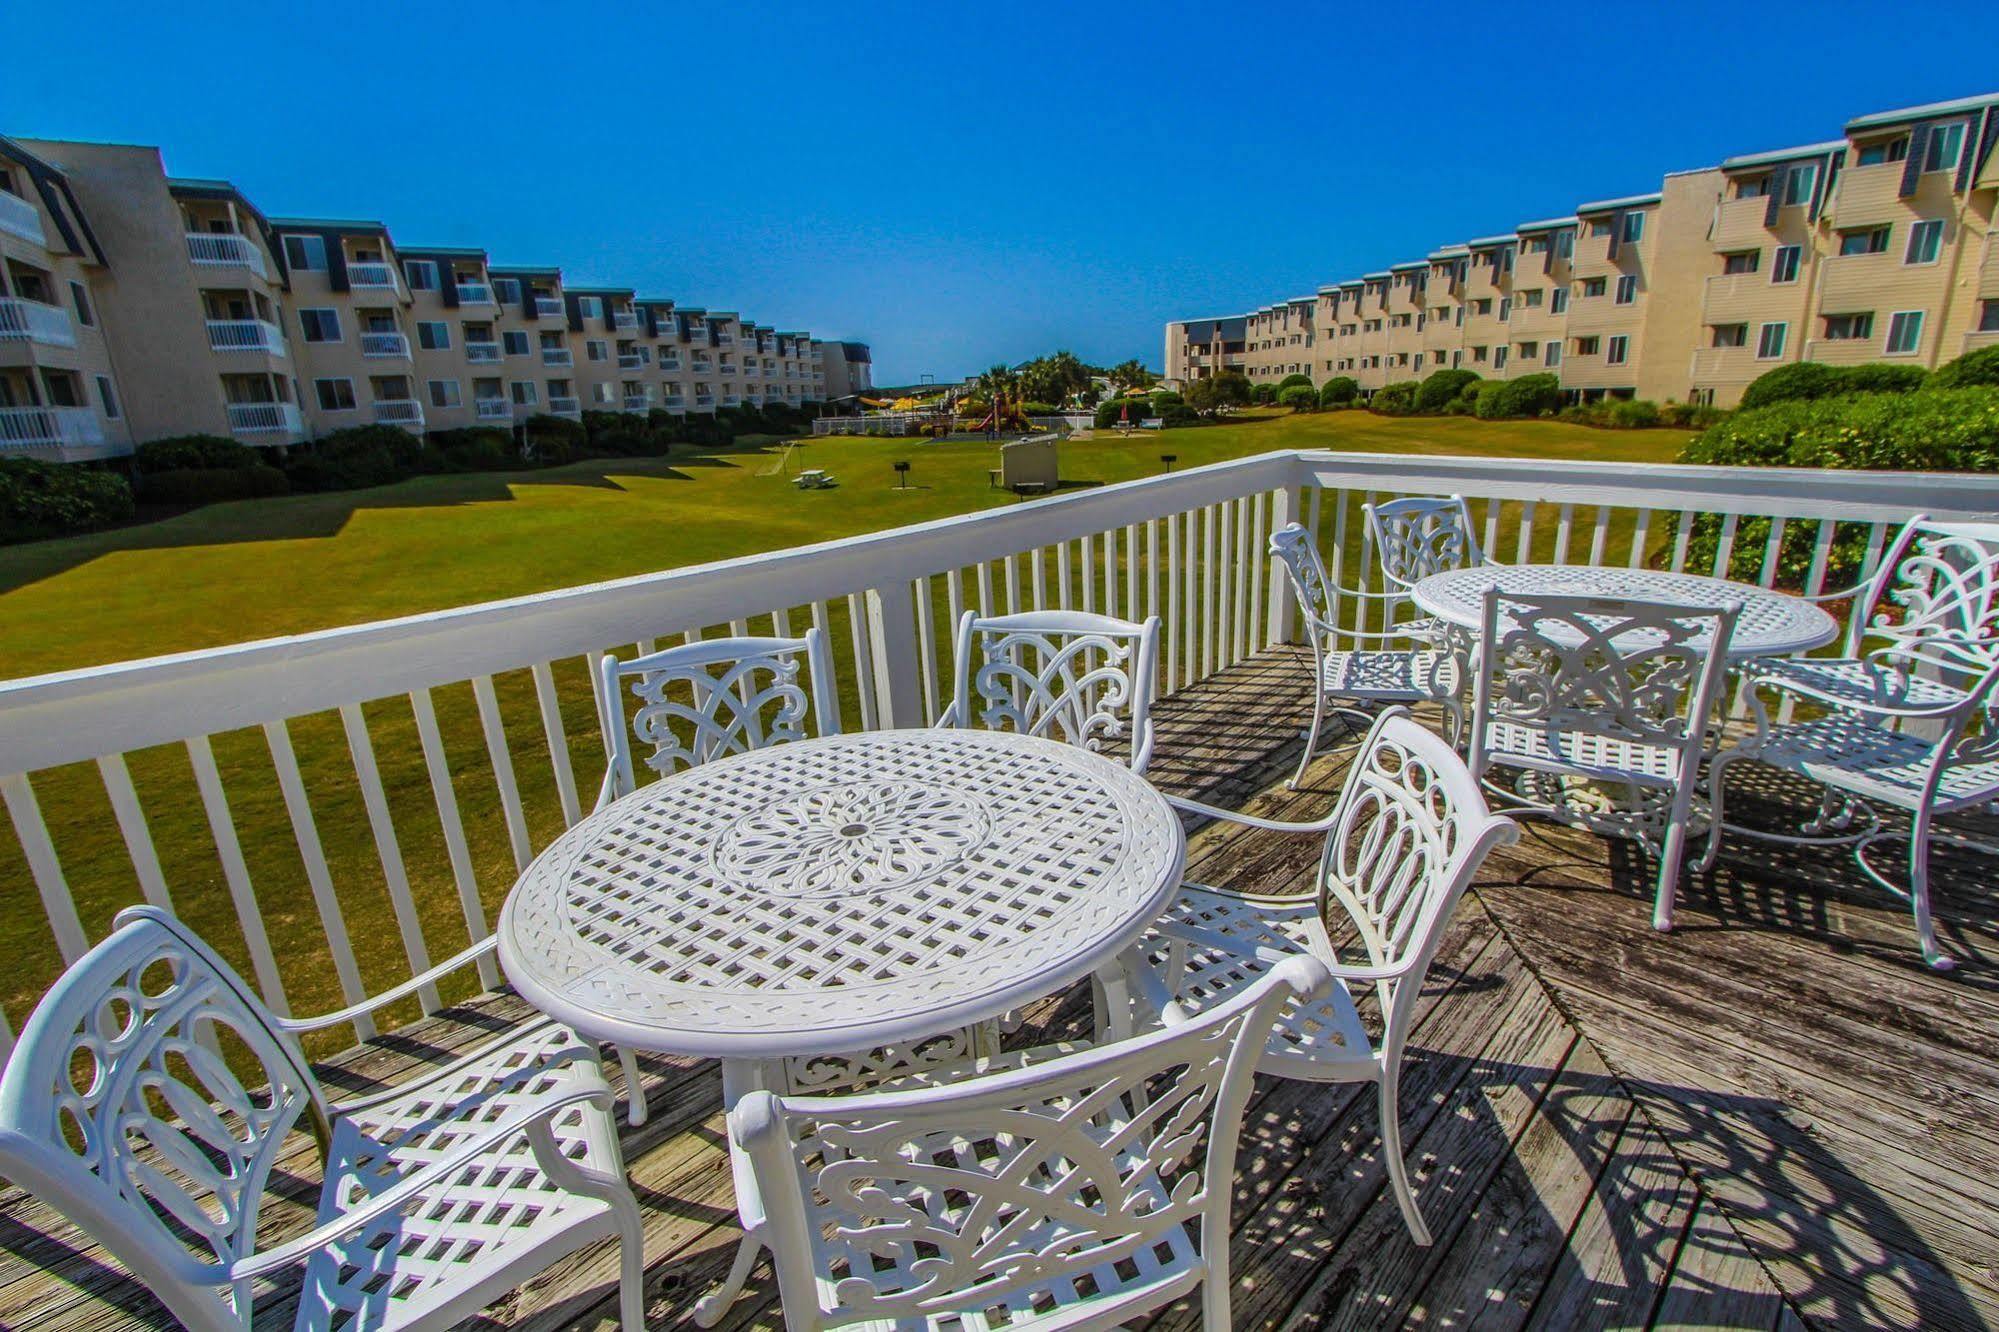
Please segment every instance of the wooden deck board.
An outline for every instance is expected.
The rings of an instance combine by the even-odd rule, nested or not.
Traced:
[[[1411,1245],[1385,1183],[1372,1089],[1261,1081],[1249,1108],[1234,1200],[1234,1313],[1238,1327],[1545,1325],[1785,1329],[1864,1325],[1973,1328],[1999,1322],[1999,880],[1988,861],[1942,857],[1936,909],[1947,945],[1965,964],[1947,977],[1921,967],[1906,913],[1834,855],[1731,842],[1714,876],[1689,876],[1673,936],[1649,930],[1650,862],[1631,846],[1536,826],[1492,861],[1449,932],[1419,1009],[1404,1086],[1403,1130],[1435,1246]],[[691,1326],[691,1302],[728,1267],[737,1239],[714,1065],[648,1057],[642,1062],[651,1121],[626,1133],[627,1161],[645,1213],[650,1326]],[[1292,652],[1268,652],[1160,704],[1154,780],[1178,793],[1298,819],[1327,811],[1338,791],[1341,757],[1322,757],[1295,792],[1282,785],[1296,759],[1308,677]],[[0,1187],[0,1326],[112,1332],[172,1326],[160,1304],[64,1221],[15,1189]],[[336,1095],[355,1095],[448,1056],[525,1015],[525,1005],[506,994],[481,999],[353,1050],[325,1066]],[[613,1325],[616,1252],[603,1244],[566,1260],[493,1307],[477,1326],[543,1331]],[[1308,839],[1210,826],[1190,843],[1189,878],[1223,888],[1290,887],[1309,881],[1317,851]],[[303,1224],[314,1188],[309,1151],[286,1159],[286,1191],[261,1228],[275,1238]],[[1036,1005],[1016,1041],[1074,1032],[1087,1024],[1088,996],[1079,989]],[[723,1327],[779,1328],[783,1320],[765,1267]],[[282,1283],[260,1306],[259,1326],[290,1322]],[[1198,1327],[1198,1310],[1183,1304],[1152,1320],[1162,1331]],[[1777,810],[1782,792],[1759,792],[1739,807]]]

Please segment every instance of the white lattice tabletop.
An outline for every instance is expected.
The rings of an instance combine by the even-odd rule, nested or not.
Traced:
[[[710,762],[663,779],[579,822],[537,857],[508,898],[499,925],[499,957],[510,980],[529,1001],[586,1035],[646,1050],[747,1060],[827,1054],[902,1041],[993,1018],[1105,967],[1156,919],[1180,879],[1186,847],[1180,823],[1159,793],[1124,767],[1082,749],[1018,734],[951,729],[871,732],[790,743]]]
[[[1781,592],[1727,580],[1685,573],[1629,568],[1529,564],[1504,566],[1473,566],[1437,574],[1416,582],[1410,596],[1424,612],[1475,631],[1481,623],[1484,591],[1496,585],[1502,593],[1627,598],[1718,608],[1730,602],[1740,602],[1743,608],[1729,645],[1729,659],[1785,655],[1818,647],[1837,637],[1838,623],[1818,606]]]

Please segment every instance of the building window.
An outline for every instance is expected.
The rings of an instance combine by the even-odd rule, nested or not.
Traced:
[[[1634,303],[1637,287],[1637,279],[1635,275],[1626,274],[1619,277],[1616,288],[1615,303],[1621,305],[1628,305]]]
[[[1600,347],[1600,338],[1594,335],[1576,338],[1575,343],[1575,354],[1582,356],[1592,356],[1598,354]]]
[[[526,331],[514,330],[503,331],[504,350],[506,355],[529,355],[531,351],[530,343]]]
[[[1824,338],[1830,341],[1865,340],[1872,336],[1872,312],[1824,315]]]
[[[1569,294],[1567,287],[1563,286],[1553,290],[1550,297],[1550,313],[1559,315],[1566,312]]]
[[[282,241],[288,267],[296,271],[325,271],[328,267],[326,244],[324,238],[316,235],[286,235]]]
[[[1582,283],[1581,295],[1586,298],[1594,298],[1603,296],[1607,290],[1607,278],[1599,276],[1585,279]]]
[[[1760,325],[1756,356],[1760,360],[1772,360],[1781,358],[1784,354],[1787,338],[1788,324],[1784,322],[1771,322]]]
[[[448,324],[442,321],[418,321],[417,326],[419,346],[427,350],[444,350],[450,347],[450,336]]]
[[[1570,230],[1564,230],[1557,233],[1555,239],[1555,252],[1557,257],[1561,259],[1568,259],[1572,257],[1573,251],[1574,232]]]
[[[1510,319],[1511,305],[1511,297],[1500,299],[1498,317],[1501,322],[1505,322]]]
[[[1791,166],[1785,173],[1782,202],[1786,206],[1801,205],[1809,202],[1816,182],[1817,166],[1813,162]]]
[[[1932,127],[1925,149],[1923,169],[1928,172],[1951,170],[1957,167],[1962,150],[1966,126],[1965,122],[1958,121]]]
[[[1621,365],[1626,362],[1628,353],[1628,335],[1613,335],[1609,337],[1606,352],[1606,363],[1612,365]]]
[[[1758,271],[1760,260],[1760,250],[1751,250],[1730,253],[1725,255],[1723,273],[1727,275],[1754,273]]]
[[[586,359],[595,362],[605,361],[607,357],[607,344],[604,340],[596,339],[586,340]]]
[[[1503,345],[1496,348],[1494,354],[1494,369],[1503,369],[1507,363],[1509,348]]]
[[[1785,245],[1777,248],[1774,254],[1771,280],[1773,284],[1786,284],[1795,282],[1799,274],[1801,254],[1801,247],[1797,245]]]
[[[1924,311],[1905,311],[1892,314],[1884,351],[1887,355],[1913,355],[1919,351],[1924,318]]]
[[[121,414],[119,404],[111,381],[107,376],[97,375],[95,380],[103,413],[107,419],[118,420]]]
[[[516,406],[532,406],[538,403],[538,389],[533,381],[511,381],[510,386],[511,399]]]
[[[521,287],[518,279],[508,278],[495,278],[492,283],[495,301],[505,304],[515,304],[521,300]]]
[[[459,381],[452,379],[428,380],[428,388],[431,405],[439,409],[456,408],[461,405],[461,387]]]
[[[1559,365],[1561,360],[1561,342],[1551,340],[1544,347],[1544,364],[1551,368]]]
[[[1712,326],[1712,346],[1716,348],[1738,348],[1747,345],[1747,325],[1742,323],[1734,323]]]
[[[1983,332],[1992,332],[1999,331],[1999,300],[1986,300],[1982,302],[1978,331]]]
[[[1888,248],[1891,227],[1885,225],[1876,227],[1839,232],[1839,255],[1850,256],[1884,253]]]
[[[1903,160],[1907,156],[1908,142],[1906,135],[1888,140],[1879,140],[1859,147],[1856,156],[1856,165],[1861,166],[1879,165]]]
[[[87,328],[95,325],[94,313],[86,289],[82,283],[71,280],[69,286],[73,304],[79,322]]]
[[[1914,265],[1935,263],[1939,257],[1943,224],[1942,219],[1927,219],[1916,223],[1911,228],[1905,254],[1905,264]]]
[[[1524,308],[1537,309],[1541,307],[1543,302],[1543,289],[1535,288],[1523,291],[1519,295]]]
[[[316,395],[320,409],[329,412],[353,410],[357,406],[353,382],[350,378],[321,378],[314,381]]]
[[[1623,215],[1620,240],[1626,244],[1634,244],[1639,242],[1642,238],[1644,228],[1645,216],[1642,212],[1631,212]]]
[[[601,316],[602,310],[602,303],[600,298],[592,296],[581,296],[577,298],[578,313],[585,318],[595,318]]]
[[[337,311],[331,308],[303,308],[298,312],[304,341],[311,343],[327,343],[340,341],[342,337]]]
[[[407,285],[412,290],[434,290],[437,286],[437,268],[434,262],[422,260],[410,260],[404,262],[404,273]]]

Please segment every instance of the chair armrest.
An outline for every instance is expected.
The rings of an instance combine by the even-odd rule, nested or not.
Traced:
[[[394,1212],[513,1137],[553,1118],[577,1104],[589,1103],[608,1114],[613,1100],[607,1085],[558,1091],[518,1108],[504,1118],[477,1129],[444,1155],[348,1212],[274,1248],[241,1259],[227,1267],[227,1281],[231,1283],[260,1276],[304,1260],[346,1234]]]
[[[1200,927],[1171,922],[1159,922],[1153,926],[1154,933],[1168,939],[1240,954],[1240,945],[1227,937]],[[1391,966],[1355,965],[1323,961],[1331,975],[1339,980],[1368,983],[1399,978],[1414,966],[1412,957]],[[1252,954],[1258,961],[1273,966],[1296,954],[1288,951],[1257,947]]]
[[[1326,636],[1359,640],[1370,640],[1381,641],[1395,639],[1407,640],[1418,637],[1407,622],[1398,626],[1392,625],[1384,630],[1364,630],[1333,625],[1314,616],[1307,616],[1308,622],[1312,629]]]
[[[418,991],[492,951],[497,945],[497,935],[490,936],[390,989],[333,1012],[302,1018],[279,1018],[276,1023],[281,1029],[295,1033],[309,1032],[349,1022],[413,995]]]
[[[1178,810],[1210,818],[1265,830],[1306,834],[1323,834],[1332,830],[1335,825],[1336,813],[1321,820],[1303,823],[1274,820],[1225,809],[1182,797],[1165,794],[1168,804]]]

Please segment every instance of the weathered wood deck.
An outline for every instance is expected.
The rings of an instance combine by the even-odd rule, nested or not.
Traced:
[[[1408,1141],[1435,1246],[1412,1247],[1384,1187],[1371,1094],[1267,1080],[1250,1108],[1236,1202],[1234,1314],[1239,1327],[1449,1325],[1577,1327],[1988,1327],[1999,1321],[1999,905],[1989,861],[1945,859],[1937,903],[1940,928],[1963,967],[1940,977],[1920,965],[1907,917],[1836,854],[1803,856],[1740,843],[1712,877],[1683,889],[1680,929],[1665,937],[1649,930],[1650,864],[1630,846],[1531,824],[1519,845],[1495,858],[1459,913],[1428,985],[1404,1083]],[[628,1160],[646,1217],[653,1325],[687,1326],[690,1302],[725,1269],[736,1239],[715,1066],[695,1061],[645,1060],[652,1120],[627,1136]],[[1170,789],[1297,816],[1325,810],[1338,787],[1339,757],[1322,759],[1300,791],[1284,790],[1308,677],[1287,654],[1268,654],[1163,706],[1154,778]],[[59,1219],[13,1190],[0,1193],[0,1326],[101,1330],[172,1325],[159,1304]],[[344,1056],[326,1070],[334,1087],[360,1091],[477,1040],[524,1009],[498,994]],[[609,1325],[614,1303],[614,1254],[581,1254],[515,1294],[479,1325],[536,1329]],[[1228,888],[1294,882],[1308,873],[1315,849],[1302,838],[1209,829],[1195,838],[1190,877]],[[314,1184],[305,1160],[266,1224],[277,1235],[305,1221]],[[1020,1040],[1079,1026],[1087,999],[1075,993],[1042,1004]],[[782,1325],[766,1271],[724,1326]],[[261,1307],[276,1326],[292,1316],[281,1294]],[[1157,1327],[1194,1327],[1195,1312],[1176,1308]]]

